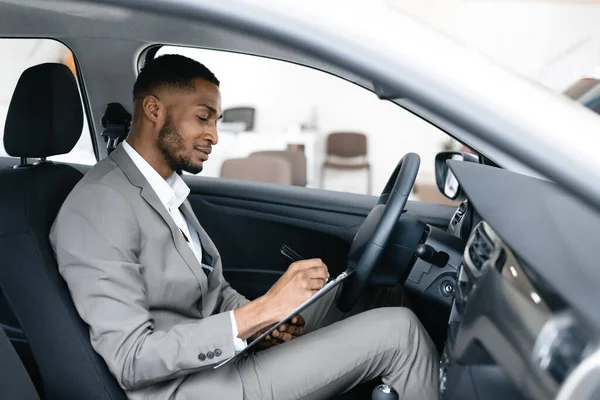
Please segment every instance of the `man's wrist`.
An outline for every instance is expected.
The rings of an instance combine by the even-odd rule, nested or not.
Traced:
[[[240,339],[238,336],[238,332],[237,323],[235,319],[234,312],[229,310],[232,326],[232,331],[234,350],[235,348],[236,353],[242,351],[247,345],[247,344],[246,340]]]
[[[273,303],[267,294],[234,310],[234,315],[238,329],[238,338],[246,339],[258,331],[279,321],[276,310],[272,307]]]
[[[265,326],[269,326],[277,322],[281,319],[279,316],[278,310],[277,303],[271,299],[271,297],[268,293],[258,298],[260,311],[258,312],[262,315],[261,319]]]

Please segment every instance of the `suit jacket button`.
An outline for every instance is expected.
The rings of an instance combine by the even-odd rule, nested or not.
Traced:
[[[206,357],[209,359],[213,359],[214,357],[214,353],[212,352],[207,352]]]
[[[202,362],[206,360],[206,355],[202,353],[201,352],[198,356],[198,359]]]
[[[220,357],[222,353],[220,349],[216,349],[214,352],[214,354],[216,357]]]

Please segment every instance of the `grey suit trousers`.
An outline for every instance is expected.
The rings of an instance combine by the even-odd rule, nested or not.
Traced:
[[[439,363],[434,345],[418,319],[409,308],[395,306],[402,303],[402,291],[391,289],[375,289],[366,292],[352,311],[346,314],[339,311],[334,303],[335,290],[303,313],[307,323],[305,335],[294,340],[248,356],[238,361],[236,365],[242,380],[244,399],[251,400],[273,399],[277,400],[294,399],[325,399],[348,390],[360,383],[379,377],[398,392],[401,399],[438,399],[438,367]]]

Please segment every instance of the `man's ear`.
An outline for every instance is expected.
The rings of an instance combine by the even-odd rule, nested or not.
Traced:
[[[155,123],[161,123],[162,116],[163,112],[163,105],[158,98],[152,95],[148,95],[144,97],[142,105],[143,112],[146,118]]]

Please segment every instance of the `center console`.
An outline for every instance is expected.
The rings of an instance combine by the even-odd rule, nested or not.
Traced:
[[[473,335],[472,329],[485,332],[484,335],[493,335],[492,329],[486,326],[485,321],[475,321],[473,311],[467,312],[467,308],[470,302],[475,306],[485,307],[485,302],[480,299],[470,298],[475,290],[480,284],[479,280],[484,272],[482,265],[502,262],[506,255],[495,247],[493,240],[486,231],[481,222],[472,232],[467,243],[458,272],[457,285],[448,326],[448,332],[445,346],[440,358],[440,398],[448,400],[526,399],[500,365],[496,363],[489,353]],[[474,340],[467,340],[471,336]],[[457,225],[460,230],[462,225]]]
[[[480,221],[475,226],[469,236],[459,268],[446,341],[441,357],[440,374],[440,399],[547,399],[556,397],[562,384],[573,370],[595,349],[596,340],[593,333],[572,310],[545,287],[539,278],[531,276],[528,270],[503,241],[485,221]]]

